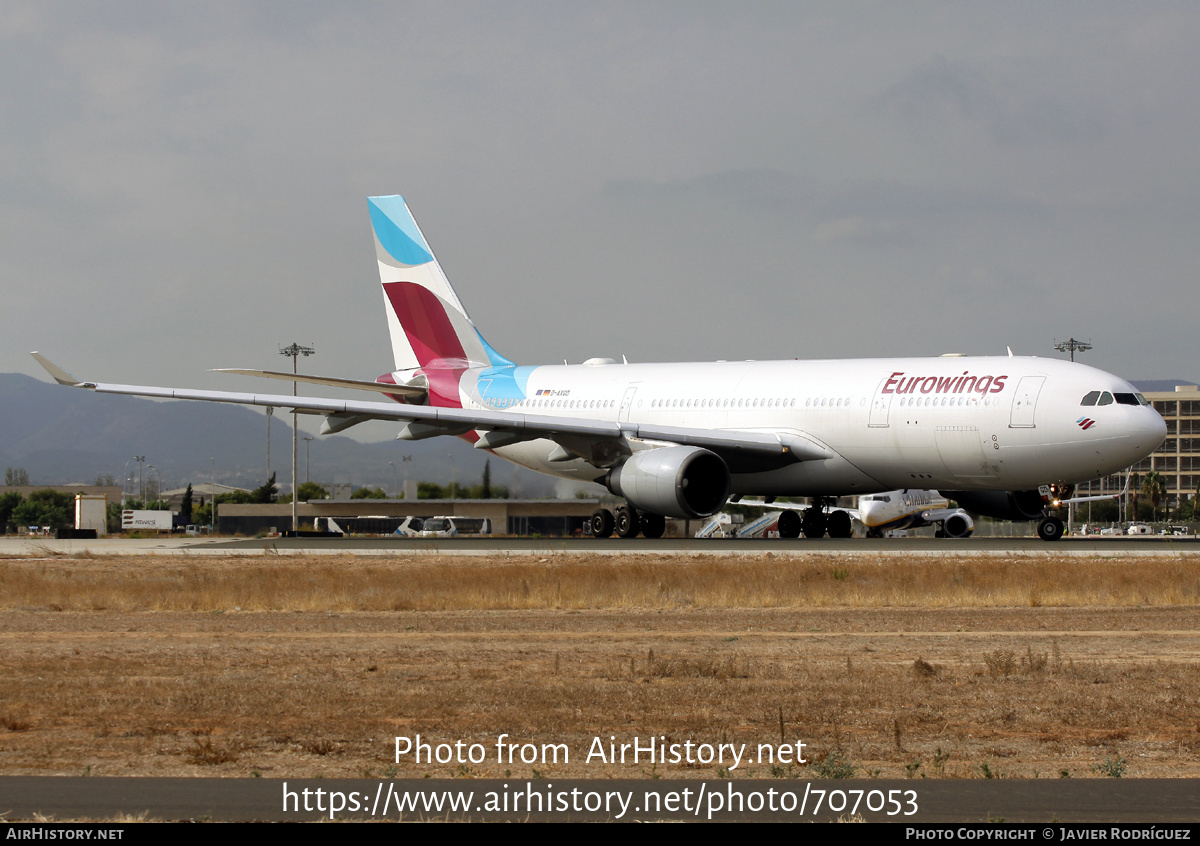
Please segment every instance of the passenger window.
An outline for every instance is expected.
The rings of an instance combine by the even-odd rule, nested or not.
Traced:
[[[1102,393],[1100,398],[1097,404],[1101,406],[1112,404],[1114,400],[1112,394],[1106,391]]]
[[[1081,403],[1081,406],[1095,406],[1100,396],[1100,391],[1091,391],[1085,395]]]

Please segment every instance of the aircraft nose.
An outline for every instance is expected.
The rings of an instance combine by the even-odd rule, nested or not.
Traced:
[[[1153,444],[1153,448],[1156,449],[1163,443],[1167,435],[1167,424],[1160,414],[1152,409],[1146,408],[1147,414],[1146,433]]]
[[[1142,456],[1147,455],[1160,447],[1167,435],[1167,426],[1165,421],[1158,412],[1151,408],[1142,408],[1130,428],[1127,440],[1133,450],[1139,451]]]

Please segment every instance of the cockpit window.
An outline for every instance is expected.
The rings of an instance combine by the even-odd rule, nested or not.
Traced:
[[[1131,393],[1117,393],[1114,395],[1118,404],[1131,405],[1136,406],[1139,404],[1135,395]]]
[[[1085,395],[1081,403],[1081,406],[1095,406],[1100,396],[1101,391],[1091,391]]]
[[[1135,396],[1141,406],[1148,406],[1152,404],[1141,394],[1136,392]]]
[[[1106,391],[1101,394],[1101,395],[1098,401],[1097,405],[1103,406],[1108,405],[1113,403],[1114,399],[1112,394]]]

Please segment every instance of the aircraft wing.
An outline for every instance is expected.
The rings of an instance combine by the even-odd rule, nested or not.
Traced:
[[[474,446],[487,449],[540,438],[554,440],[563,452],[560,461],[580,457],[600,467],[611,464],[632,451],[629,441],[649,441],[706,448],[722,457],[734,472],[746,467],[779,466],[795,462],[831,458],[834,454],[822,445],[797,434],[754,431],[701,429],[582,418],[533,415],[520,412],[454,408],[284,395],[199,390],[93,382],[79,379],[35,351],[32,355],[59,384],[105,393],[229,403],[291,409],[300,413],[325,415],[326,421],[321,433],[331,433],[367,419],[403,421],[400,439],[417,440],[440,435],[459,435],[475,429],[484,432]]]

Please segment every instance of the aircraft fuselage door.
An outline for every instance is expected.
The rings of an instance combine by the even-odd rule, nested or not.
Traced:
[[[884,393],[883,389],[892,377],[882,379],[878,386],[872,402],[868,427],[880,428],[889,426],[890,407],[894,393]]]
[[[1026,376],[1021,379],[1014,396],[1010,419],[1010,428],[1035,428],[1035,413],[1037,400],[1045,380],[1045,376]]]
[[[622,399],[618,418],[619,422],[627,422],[629,415],[629,411],[633,403],[637,388],[635,385],[627,389],[624,394]]]

